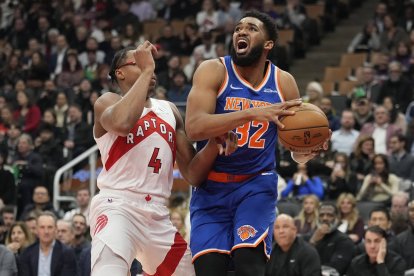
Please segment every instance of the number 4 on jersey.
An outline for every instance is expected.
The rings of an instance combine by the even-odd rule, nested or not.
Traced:
[[[159,152],[159,148],[154,148],[154,150],[151,158],[149,162],[148,167],[152,167],[154,169],[153,172],[158,174],[162,164],[160,159],[157,158]]]

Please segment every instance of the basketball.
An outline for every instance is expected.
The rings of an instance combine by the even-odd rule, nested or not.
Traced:
[[[291,151],[302,153],[307,153],[322,146],[330,134],[329,126],[329,122],[326,116],[320,108],[310,103],[304,103],[299,106],[295,106],[288,109],[296,112],[295,115],[289,116],[284,116],[278,119],[285,127],[284,129],[278,128],[278,134],[279,140],[284,147]]]

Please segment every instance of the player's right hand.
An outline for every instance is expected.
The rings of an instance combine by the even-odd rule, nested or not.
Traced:
[[[219,155],[225,154],[225,156],[227,156],[231,154],[237,150],[238,146],[238,136],[235,132],[231,131],[228,131],[227,133],[215,138],[216,143],[219,150]]]
[[[290,116],[295,114],[295,111],[286,110],[294,106],[300,106],[302,103],[302,99],[294,99],[296,100],[292,100],[286,101],[282,103],[273,104],[268,106],[259,108],[257,112],[255,120],[260,121],[272,121],[279,127],[277,128],[283,129],[284,125],[279,121],[279,117],[284,116]]]
[[[143,42],[145,43],[140,44],[134,52],[133,55],[136,63],[139,68],[143,71],[149,70],[154,72],[155,68],[155,62],[153,57],[157,52],[157,50],[155,46],[148,41]]]

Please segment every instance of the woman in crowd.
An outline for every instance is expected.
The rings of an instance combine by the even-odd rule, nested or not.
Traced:
[[[375,142],[373,138],[369,136],[365,136],[367,137],[362,137],[357,141],[357,145],[354,151],[350,156],[350,167],[351,171],[355,172],[358,181],[360,184],[364,180],[365,176],[369,173],[371,168],[372,160],[375,154]]]
[[[356,194],[357,189],[359,188],[357,180],[356,175],[350,168],[348,156],[344,153],[340,152],[337,152],[334,157],[334,165],[330,176],[327,182],[327,189],[326,194],[329,198],[333,200],[337,199],[339,195],[343,193],[347,193]]]
[[[372,172],[367,175],[364,179],[362,187],[357,196],[357,200],[361,200],[379,202],[383,202],[389,205],[392,195],[398,191],[399,182],[399,178],[395,175],[389,172],[389,165],[387,156],[383,154],[376,154],[373,159],[373,165]]]
[[[306,234],[311,232],[316,229],[316,225],[318,218],[319,198],[314,195],[308,195],[303,198],[302,208],[298,215],[295,219],[295,224],[297,228],[298,232],[298,234]]]
[[[16,98],[19,106],[14,112],[13,116],[15,121],[22,127],[22,131],[29,134],[34,135],[40,123],[41,119],[41,112],[38,106],[34,102],[33,95],[26,90],[19,90],[17,93]]]
[[[8,233],[7,232],[6,243],[7,248],[11,251],[17,256],[27,247],[33,243],[35,241],[34,238],[28,229],[24,222],[16,221],[18,222],[13,223]]]
[[[353,194],[349,193],[342,193],[337,200],[337,207],[339,211],[339,218],[340,224],[337,229],[348,235],[351,240],[356,244],[359,243],[363,236],[364,232],[364,223],[363,219],[359,215],[359,213],[356,207],[356,200]]]

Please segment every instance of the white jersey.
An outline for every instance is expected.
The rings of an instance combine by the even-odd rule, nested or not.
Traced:
[[[108,190],[129,191],[134,193],[145,194],[168,199],[170,195],[173,181],[173,165],[175,161],[176,145],[176,120],[170,105],[168,102],[154,99],[150,99],[151,103],[151,108],[144,108],[141,117],[125,138],[108,132],[101,137],[95,139],[101,154],[103,169],[99,175],[97,180],[97,184],[100,190]]]

